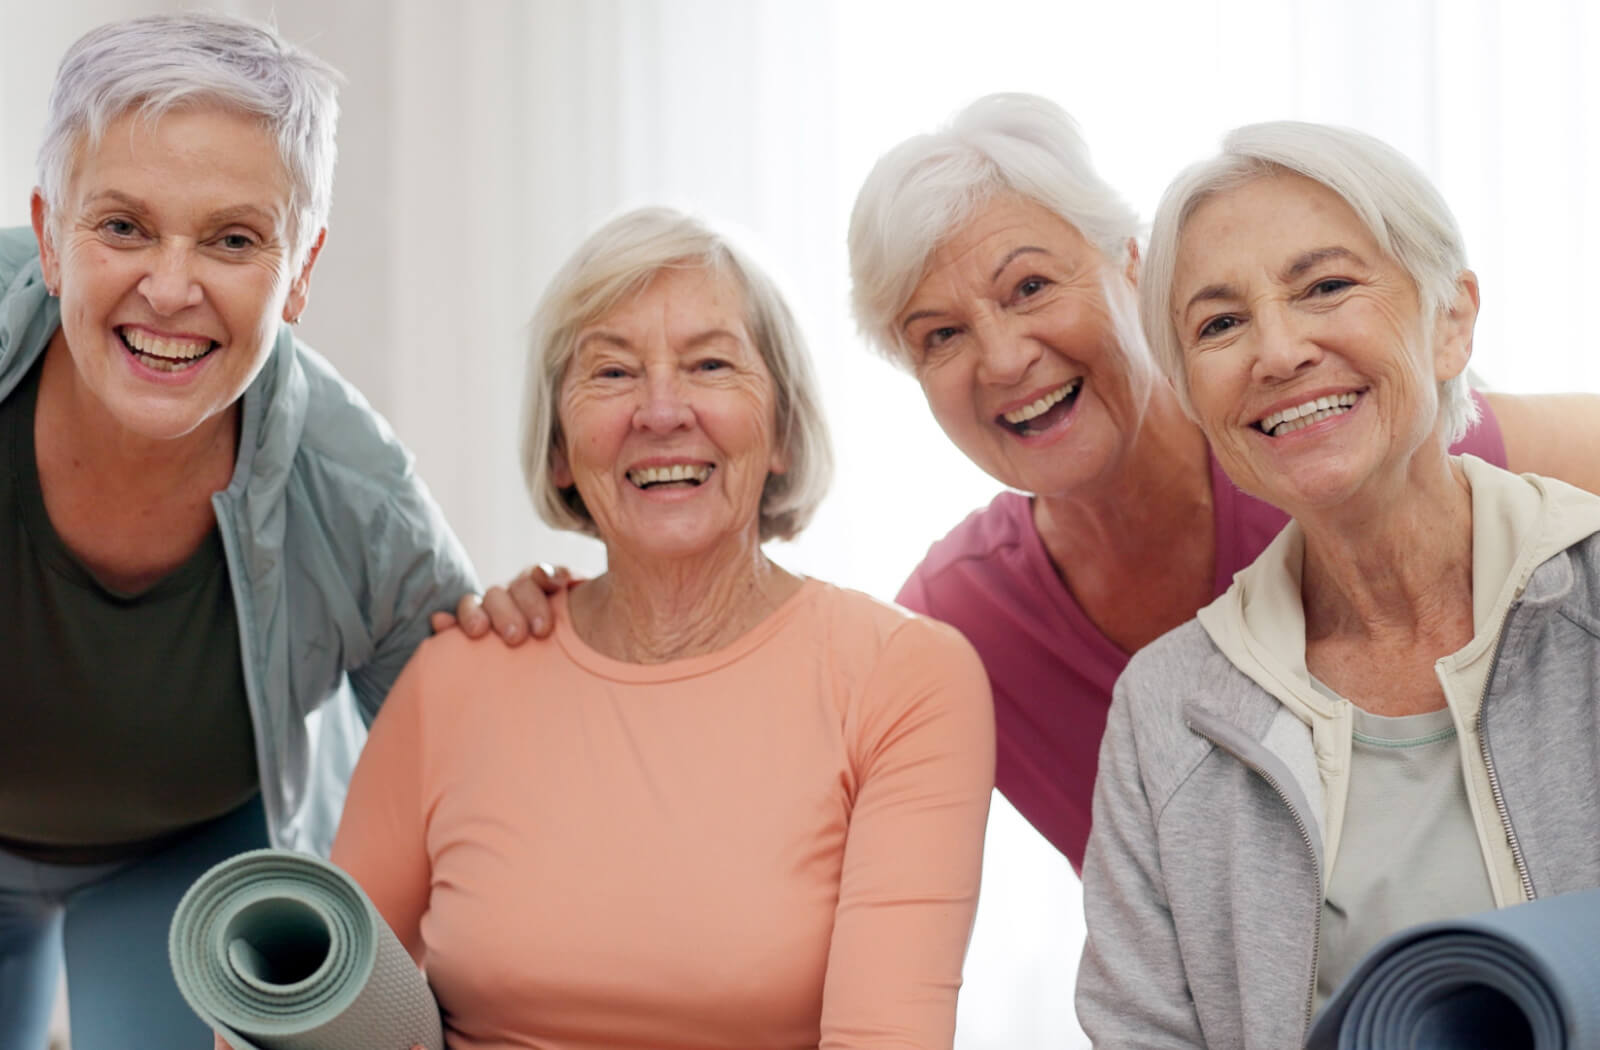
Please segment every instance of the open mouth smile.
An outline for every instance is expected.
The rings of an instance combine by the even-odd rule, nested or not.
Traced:
[[[716,468],[710,464],[676,464],[669,466],[654,466],[633,469],[627,472],[628,481],[643,490],[661,487],[672,487],[693,488],[705,484]]]
[[[194,365],[217,349],[221,345],[214,341],[201,339],[162,337],[141,329],[120,326],[116,332],[123,345],[144,365],[156,371],[177,372]]]
[[[1351,391],[1345,393],[1321,397],[1269,414],[1251,425],[1271,437],[1280,437],[1349,411],[1361,397],[1361,392]]]
[[[1027,436],[1042,433],[1071,414],[1082,385],[1082,376],[1068,382],[1028,404],[1004,413],[997,417],[997,422],[1019,436]]]

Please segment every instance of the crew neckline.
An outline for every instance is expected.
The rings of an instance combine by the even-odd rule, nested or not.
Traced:
[[[695,677],[734,663],[767,642],[794,617],[800,608],[815,599],[827,585],[815,578],[804,577],[800,587],[761,620],[727,646],[710,653],[661,663],[643,664],[615,659],[594,649],[579,636],[572,622],[569,600],[570,593],[585,581],[574,581],[552,596],[552,612],[555,620],[554,639],[574,662],[590,672],[615,681],[633,683],[667,682]]]

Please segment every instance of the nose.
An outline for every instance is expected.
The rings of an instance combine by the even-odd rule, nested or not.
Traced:
[[[676,368],[647,369],[641,399],[634,414],[635,428],[664,434],[692,424],[694,414],[683,381]]]
[[[1042,354],[1041,344],[1024,330],[1020,322],[1001,318],[982,318],[974,324],[973,333],[979,345],[980,357],[978,371],[981,381],[996,386],[1008,386],[1021,380]]]
[[[1292,378],[1297,373],[1318,363],[1323,355],[1321,346],[1304,324],[1278,310],[1264,308],[1258,311],[1254,335],[1256,346],[1252,370],[1257,380],[1268,381]]]
[[[194,257],[192,249],[183,244],[162,243],[153,254],[149,269],[137,286],[138,291],[159,315],[169,316],[201,303],[204,297],[204,291],[194,272]]]

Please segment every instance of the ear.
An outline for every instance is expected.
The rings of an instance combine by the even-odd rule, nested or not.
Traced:
[[[1437,319],[1434,352],[1436,381],[1442,383],[1462,373],[1468,364],[1473,347],[1473,335],[1480,304],[1479,289],[1475,273],[1464,269],[1457,277],[1455,295]]]
[[[49,207],[39,188],[34,188],[31,197],[31,212],[32,224],[39,248],[42,272],[47,289],[55,289],[59,295],[59,261],[53,242],[50,226]]]
[[[570,488],[576,483],[563,448],[558,443],[552,446],[550,454],[550,472],[551,478],[558,490]]]
[[[790,466],[787,450],[780,445],[774,445],[769,461],[768,475],[781,475],[786,474]]]
[[[310,247],[305,261],[298,274],[292,281],[284,306],[282,316],[284,320],[290,323],[297,323],[305,309],[308,302],[310,281],[313,268],[325,241],[326,227],[320,229]]]
[[[1125,267],[1125,275],[1130,284],[1134,289],[1138,288],[1139,267],[1140,257],[1136,238],[1129,237],[1127,247],[1128,260]]]

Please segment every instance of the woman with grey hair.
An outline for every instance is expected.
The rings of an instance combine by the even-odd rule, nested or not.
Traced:
[[[1287,519],[1281,511],[1241,491],[1225,478],[1206,438],[1152,362],[1133,307],[1139,264],[1137,216],[1092,165],[1072,119],[1050,101],[1021,94],[977,99],[941,130],[905,140],[880,158],[857,197],[849,237],[855,316],[875,348],[916,377],[940,426],[964,454],[1009,488],[935,544],[898,594],[900,603],[958,626],[977,648],[991,677],[997,720],[997,786],[1023,815],[1081,870],[1097,756],[1114,682],[1133,652],[1190,618],[1261,552]],[[1497,464],[1555,474],[1600,489],[1600,457],[1576,454],[1600,417],[1593,399],[1524,399],[1475,394],[1482,418],[1457,447]]]
[[[68,50],[53,88],[29,230],[0,231],[0,668],[6,727],[0,738],[0,1048],[42,1048],[60,966],[68,969],[75,1049],[200,1046],[206,1032],[179,998],[166,961],[166,928],[182,890],[216,860],[257,845],[329,848],[361,718],[370,719],[437,612],[447,612],[474,583],[468,561],[390,430],[328,364],[293,337],[324,237],[333,179],[337,73],[269,30],[226,16],[187,13],[134,19],[96,28]]]
[[[818,391],[800,333],[775,287],[747,258],[698,221],[662,208],[625,213],[592,235],[553,279],[535,316],[527,378],[523,465],[534,505],[550,525],[595,535],[605,546],[607,572],[556,596],[553,640],[516,649],[447,632],[425,643],[395,686],[356,769],[333,857],[357,878],[430,977],[453,1047],[673,1046],[950,1048],[963,955],[975,908],[993,763],[992,715],[982,665],[955,630],[841,588],[791,574],[766,556],[763,542],[797,535],[823,497],[831,468]]]
[[[1402,927],[1600,885],[1600,750],[1600,629],[1600,499],[1551,478],[1513,474],[1447,449],[1473,411],[1460,380],[1470,356],[1480,293],[1449,209],[1421,173],[1398,152],[1359,132],[1285,121],[1242,128],[1226,137],[1221,154],[1183,173],[1168,190],[1155,217],[1139,306],[1159,364],[1233,481],[1291,516],[1291,523],[1199,618],[1137,653],[1117,685],[1102,752],[1083,887],[1089,936],[1078,985],[1078,1016],[1097,1047],[1280,1047],[1302,1045],[1314,1012],[1373,945]]]

